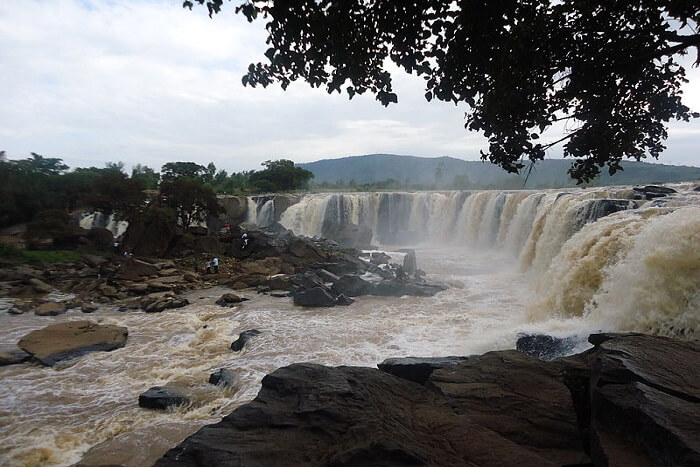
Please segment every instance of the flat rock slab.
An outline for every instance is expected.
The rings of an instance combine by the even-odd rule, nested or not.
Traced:
[[[415,357],[389,358],[377,365],[380,370],[422,385],[426,382],[434,370],[447,367],[454,366],[467,359],[469,357],[453,356],[446,357]]]
[[[33,331],[22,338],[18,343],[18,347],[30,354],[44,365],[52,366],[59,361],[79,356],[92,351],[108,351],[123,347],[125,345],[128,334],[127,328],[113,325],[99,325],[90,321],[73,321],[48,326],[40,330]]]
[[[170,451],[154,465],[161,467],[173,465],[202,466],[222,465],[239,466],[321,465],[330,466],[402,466],[411,465],[452,466],[465,465],[494,466],[513,465],[546,466],[558,465],[505,439],[493,431],[469,422],[452,410],[443,397],[419,385],[371,368],[349,367],[332,368],[314,364],[304,363],[281,368],[264,378],[260,392],[254,401],[238,408],[220,422],[203,428]]]

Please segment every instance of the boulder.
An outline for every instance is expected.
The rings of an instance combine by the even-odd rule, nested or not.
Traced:
[[[426,382],[434,370],[453,366],[458,364],[467,359],[469,357],[453,356],[446,357],[413,357],[391,358],[386,359],[377,365],[380,370],[404,379],[415,382],[422,385]]]
[[[65,304],[56,302],[48,302],[39,305],[35,308],[34,313],[38,316],[54,316],[62,314],[67,311]]]
[[[589,434],[588,441],[592,459],[596,465],[622,465],[626,462],[633,462],[637,465],[700,465],[700,372],[697,365],[700,360],[700,341],[683,341],[662,337],[637,334],[593,334],[588,339],[595,347],[587,353],[589,376],[586,395],[578,399],[579,410],[589,415],[583,419],[589,423],[584,432]]]
[[[230,307],[236,304],[248,300],[237,295],[232,293],[226,293],[221,296],[215,303],[218,305],[225,307]]]
[[[332,283],[338,280],[339,278],[340,277],[327,270],[322,268],[318,268],[320,269],[315,270],[316,275],[323,281],[328,283]]]
[[[335,292],[351,297],[366,295],[372,288],[372,283],[355,275],[344,275],[334,282],[332,287]]]
[[[326,260],[326,255],[309,239],[302,237],[295,237],[289,242],[288,249],[289,253],[310,263]]]
[[[149,277],[158,275],[158,268],[152,264],[131,258],[129,259],[121,259],[120,267],[115,277],[122,280],[139,281],[149,278]]]
[[[370,262],[375,265],[377,265],[388,264],[391,259],[391,257],[390,256],[383,252],[372,252],[370,255]]]
[[[99,325],[90,321],[71,321],[50,325],[40,330],[36,330],[24,336],[18,343],[18,347],[27,352],[40,361],[43,365],[52,366],[59,361],[79,356],[92,351],[109,351],[125,346],[128,332],[125,327],[110,325]]]
[[[236,372],[230,369],[225,368],[221,368],[215,372],[210,375],[208,382],[211,384],[229,387],[234,387],[238,382],[238,376]]]
[[[30,354],[19,348],[15,347],[6,347],[2,346],[4,347],[0,347],[0,366],[4,366],[17,364],[22,363],[28,360],[32,357]]]
[[[189,301],[185,298],[167,294],[163,296],[158,296],[158,294],[152,294],[141,299],[140,305],[143,310],[148,313],[161,312],[167,309],[181,308],[189,304]]]
[[[277,257],[272,257],[254,261],[245,261],[237,264],[239,272],[249,275],[262,275],[267,276],[279,274],[281,271],[281,259]]]
[[[92,313],[98,310],[98,306],[94,304],[85,302],[87,303],[82,303],[80,306],[81,312],[86,313]]]
[[[452,410],[442,396],[416,384],[371,368],[343,367],[333,368],[307,363],[281,368],[263,378],[261,390],[255,400],[238,408],[220,422],[203,428],[166,454],[155,465],[159,467],[181,465],[195,466],[214,465],[257,466],[267,465],[386,466],[426,465],[439,467],[464,465],[495,466],[511,465],[554,466],[555,462],[517,445],[488,429],[468,422]]]
[[[183,406],[189,404],[190,400],[185,393],[185,388],[170,385],[164,386],[156,386],[152,387],[143,393],[139,395],[138,403],[140,407],[152,409],[166,410],[171,407]]]
[[[119,297],[119,291],[113,286],[106,284],[102,284],[98,286],[98,288],[99,292],[106,297],[115,298]]]
[[[404,257],[402,266],[405,274],[412,276],[416,273],[417,269],[415,250],[409,249]]]
[[[314,287],[310,289],[298,291],[293,294],[293,301],[294,305],[306,307],[334,307],[337,303],[337,298],[330,293],[329,291],[322,287]]]
[[[231,344],[230,348],[234,351],[240,351],[252,337],[259,335],[261,332],[255,329],[254,329],[244,331],[239,334],[239,338]]]
[[[571,336],[563,338],[556,337],[544,334],[524,334],[522,333],[517,335],[516,350],[536,358],[549,361],[561,357],[572,354],[579,343],[579,338],[575,336]]]
[[[564,382],[560,366],[533,358],[514,350],[487,353],[432,372],[426,385],[444,395],[451,406],[457,413],[468,417],[471,422],[487,428],[527,450],[559,465],[585,463],[587,457],[583,454],[576,413],[570,392]]]
[[[282,274],[277,274],[269,278],[269,285],[270,289],[281,290],[289,290],[291,286],[291,282],[289,279],[288,275]]]
[[[32,286],[37,293],[50,293],[54,288],[48,284],[36,278],[30,278],[27,283]]]

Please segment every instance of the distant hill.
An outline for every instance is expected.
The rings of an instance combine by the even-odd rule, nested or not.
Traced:
[[[363,186],[393,189],[403,188],[424,189],[436,188],[449,189],[506,189],[523,188],[526,176],[507,173],[496,165],[479,161],[469,161],[448,157],[429,158],[386,154],[365,155],[323,160],[297,165],[314,173],[313,185],[323,187]],[[631,161],[623,163],[624,170],[612,176],[605,173],[590,185],[600,186],[662,183],[700,180],[700,168],[696,167],[655,164]],[[530,175],[524,188],[555,188],[577,186],[567,173],[571,160],[549,159],[538,163]]]

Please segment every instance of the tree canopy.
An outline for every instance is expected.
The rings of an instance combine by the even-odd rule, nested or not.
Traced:
[[[407,72],[424,77],[426,84],[425,98],[468,105],[465,128],[484,133],[490,146],[482,157],[513,173],[544,158],[548,148],[563,142],[563,156],[575,158],[569,174],[581,183],[595,178],[604,166],[613,175],[623,159],[657,158],[664,148],[669,120],[686,120],[698,116],[681,102],[681,86],[687,79],[678,58],[692,48],[700,51],[700,2],[689,0],[607,0],[603,1],[573,0],[405,0],[341,1],[321,0],[239,0],[235,9],[250,21],[261,18],[266,22],[268,47],[265,61],[250,65],[242,79],[243,85],[266,86],[277,81],[285,90],[292,81],[303,79],[314,87],[325,87],[328,92],[346,92],[350,98],[370,91],[383,105],[399,102],[384,62],[390,60]],[[540,136],[559,121],[567,121],[563,138],[545,142]],[[206,5],[211,16],[221,11],[224,0],[186,0],[183,6]]]

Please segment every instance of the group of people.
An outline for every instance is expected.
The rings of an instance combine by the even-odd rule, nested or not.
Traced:
[[[206,272],[206,274],[211,274],[213,273],[218,274],[219,272],[219,260],[216,256],[210,260],[207,260],[205,264]]]

